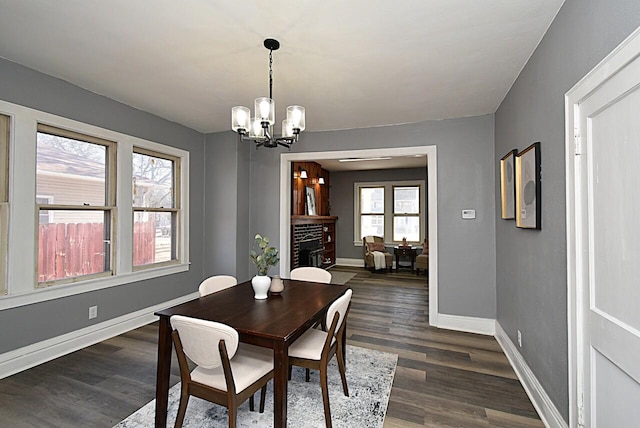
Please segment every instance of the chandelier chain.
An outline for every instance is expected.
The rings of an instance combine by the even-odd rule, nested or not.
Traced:
[[[272,92],[272,87],[273,83],[272,74],[273,76],[272,67],[273,59],[272,54],[273,50],[269,50],[269,90],[270,90],[269,94],[269,98],[273,99]]]

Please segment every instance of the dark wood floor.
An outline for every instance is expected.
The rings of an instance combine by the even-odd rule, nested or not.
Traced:
[[[389,274],[372,273],[361,268],[335,267],[336,270],[358,273],[348,284],[354,291],[348,323],[348,343],[398,354],[399,358],[385,423],[385,428],[406,427],[539,427],[544,426],[494,337],[456,332],[428,327],[428,289],[426,276],[418,277],[406,270]]]
[[[384,427],[539,427],[543,425],[494,338],[485,336],[440,330],[428,327],[428,301],[427,282],[424,276],[418,277],[407,271],[389,274],[370,273],[361,268],[335,267],[339,271],[356,273],[355,277],[347,283],[354,291],[348,327],[349,344],[392,352],[400,355]],[[0,427],[111,427],[154,398],[157,326],[151,324],[20,373],[0,381]],[[179,380],[179,374],[175,363],[171,381],[172,385]]]

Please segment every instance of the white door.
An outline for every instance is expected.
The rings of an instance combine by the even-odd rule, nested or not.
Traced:
[[[576,208],[576,231],[577,355],[578,406],[583,408],[578,419],[587,427],[640,427],[640,58],[636,57],[607,78],[578,103],[575,124],[579,140],[575,164]]]

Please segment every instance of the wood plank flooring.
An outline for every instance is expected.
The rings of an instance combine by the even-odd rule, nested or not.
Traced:
[[[357,273],[347,284],[354,290],[347,332],[349,344],[396,353],[400,356],[391,395],[385,427],[539,427],[543,426],[495,339],[491,337],[436,329],[428,327],[428,295],[426,278],[405,272],[386,274],[372,273],[361,268],[336,267],[331,270]],[[0,381],[0,425],[14,428],[43,427],[111,427],[154,398],[155,384],[157,325],[151,324],[17,374]],[[179,381],[177,363],[172,366],[171,385]]]
[[[398,366],[390,398],[385,427],[540,427],[544,426],[494,337],[456,332],[428,327],[428,286],[426,277],[403,271],[388,274],[368,272],[361,268],[336,267],[332,269],[357,273],[347,284],[354,290],[347,331],[349,344],[399,354]]]

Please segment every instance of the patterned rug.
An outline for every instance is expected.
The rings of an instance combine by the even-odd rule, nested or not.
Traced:
[[[344,397],[335,357],[331,361],[328,372],[329,394],[333,427],[366,427],[371,428],[382,427],[397,363],[398,355],[352,346],[347,346],[347,380],[350,396]],[[288,427],[301,428],[325,427],[321,390],[318,371],[311,371],[311,382],[304,382],[304,369],[294,367],[291,380],[288,387]],[[191,396],[190,398],[183,427],[187,428],[228,427],[228,409]],[[273,388],[272,380],[269,384],[264,414],[249,412],[248,400],[239,407],[237,423],[238,428],[249,427],[273,427]],[[154,426],[155,399],[118,424],[114,428],[137,428]],[[173,426],[180,396],[180,385],[178,384],[170,389],[167,426]],[[259,401],[259,393],[255,395],[256,403],[256,411]]]

